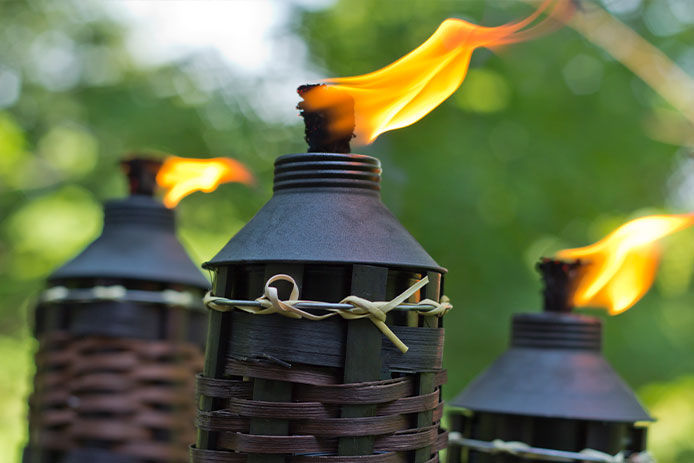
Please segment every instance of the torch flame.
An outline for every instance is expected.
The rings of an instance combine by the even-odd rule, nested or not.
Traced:
[[[410,125],[422,118],[449,97],[461,84],[465,78],[473,51],[480,47],[494,47],[530,39],[558,24],[557,18],[567,19],[573,10],[573,2],[565,0],[545,0],[533,14],[522,20],[495,27],[482,27],[460,19],[449,18],[445,20],[430,38],[417,48],[393,63],[377,71],[358,76],[326,79],[325,81],[349,94],[354,99],[355,133],[357,143],[366,144],[373,142],[381,133]],[[328,97],[332,94],[319,86],[303,95],[305,109],[318,111],[335,104],[335,100]],[[344,127],[351,126],[351,121],[333,120],[332,125],[333,132],[340,132]],[[551,10],[543,21],[529,27],[546,10]]]
[[[172,156],[167,158],[158,172],[156,179],[158,185],[166,190],[163,202],[169,208],[175,207],[181,199],[196,191],[213,192],[220,184],[230,182],[238,182],[246,184],[252,184],[254,180],[249,170],[241,162],[228,158],[219,158],[205,159],[185,158]]]
[[[584,263],[573,293],[571,303],[576,307],[586,306],[606,308],[612,316],[625,311],[637,302],[648,290],[653,283],[660,255],[660,251],[656,241],[668,235],[690,226],[694,223],[694,213],[681,215],[655,215],[642,217],[626,223],[601,240],[586,247],[563,250],[556,255],[561,259],[579,259]]]

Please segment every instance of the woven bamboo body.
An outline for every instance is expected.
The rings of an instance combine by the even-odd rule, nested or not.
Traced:
[[[29,438],[24,459],[26,463],[104,463],[185,462],[187,458],[187,442],[192,438],[195,409],[194,377],[202,369],[203,357],[204,314],[201,310],[157,304],[147,304],[111,300],[107,301],[44,303],[37,308],[35,333],[39,346],[35,356],[36,368],[33,393],[30,397]],[[162,285],[139,283],[137,288],[158,289],[148,294],[161,294]],[[200,294],[200,290],[191,290],[191,297]]]
[[[383,462],[438,462],[438,451],[446,446],[446,436],[439,426],[442,410],[440,387],[445,381],[445,372],[442,368],[443,331],[436,317],[427,318],[396,311],[388,313],[387,324],[410,349],[403,354],[368,320],[346,320],[335,318],[319,321],[291,319],[277,314],[263,316],[234,311],[223,313],[212,311],[209,338],[219,341],[208,350],[206,364],[217,367],[216,374],[199,375],[197,385],[201,408],[196,421],[199,431],[198,446],[191,451],[193,462],[344,462],[348,461]],[[372,266],[259,265],[241,267],[219,273],[215,292],[226,293],[219,278],[224,278],[228,296],[238,300],[262,290],[265,276],[275,272],[287,273],[302,283],[302,298],[334,302],[351,293],[369,294],[367,284],[380,293],[378,300],[393,298],[425,274]],[[429,272],[432,282],[412,297],[410,303],[426,297],[439,300],[441,274]]]
[[[31,443],[44,453],[43,461],[56,461],[46,455],[66,455],[75,449],[96,448],[141,461],[164,462],[183,462],[187,460],[187,442],[193,438],[194,392],[193,378],[202,367],[202,353],[200,347],[190,343],[178,343],[161,340],[147,340],[93,336],[75,336],[65,332],[53,332],[41,337],[36,358],[37,369],[34,392],[30,400]]]

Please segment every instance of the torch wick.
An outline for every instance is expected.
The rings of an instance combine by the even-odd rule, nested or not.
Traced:
[[[353,98],[345,92],[336,88],[322,84],[307,84],[299,87],[296,92],[304,99],[297,106],[304,121],[305,127],[305,139],[308,145],[308,152],[337,153],[351,153],[350,140],[354,138],[355,118]]]
[[[580,260],[570,261],[566,261],[548,258],[542,258],[537,265],[537,269],[541,274],[544,285],[543,292],[543,307],[545,312],[551,312],[570,313],[573,308],[571,301],[571,297],[578,271],[582,264]]]
[[[120,162],[124,172],[128,176],[129,191],[131,195],[138,195],[153,196],[157,188],[156,177],[162,163],[158,160],[140,157],[134,157]]]

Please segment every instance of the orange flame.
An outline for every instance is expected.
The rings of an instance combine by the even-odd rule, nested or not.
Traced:
[[[579,307],[605,307],[612,316],[627,310],[633,305],[648,291],[654,280],[660,256],[660,250],[655,241],[694,224],[694,213],[681,215],[655,215],[642,217],[626,223],[601,240],[586,247],[563,250],[556,255],[561,259],[580,259],[584,263],[572,296],[572,305]]]
[[[169,208],[175,207],[181,199],[196,191],[213,192],[220,184],[230,182],[240,182],[248,185],[254,183],[254,178],[248,169],[241,162],[228,158],[218,158],[206,159],[184,158],[172,156],[167,158],[158,172],[156,179],[158,185],[166,190],[163,202]]]
[[[461,84],[465,78],[473,50],[482,47],[494,47],[530,39],[558,25],[557,19],[567,19],[573,10],[573,2],[566,0],[545,0],[533,14],[523,20],[496,27],[482,27],[460,19],[447,18],[429,39],[413,51],[391,64],[377,71],[358,76],[325,79],[336,88],[344,91],[354,98],[355,134],[357,143],[365,144],[372,143],[381,133],[410,125],[422,118],[449,97]],[[304,95],[304,109],[317,111],[325,109],[335,104],[335,99],[322,87],[316,87]],[[333,120],[332,130],[342,136],[341,128],[351,127],[351,121]],[[546,10],[550,10],[546,19],[528,28]]]

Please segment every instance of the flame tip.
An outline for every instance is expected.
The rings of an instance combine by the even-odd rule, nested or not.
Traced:
[[[526,18],[494,27],[479,26],[459,18],[446,18],[429,38],[416,48],[394,62],[378,70],[366,74],[348,77],[334,77],[322,79],[321,83],[298,87],[300,96],[313,93],[317,101],[323,98],[312,89],[322,86],[333,90],[342,90],[354,99],[356,144],[370,144],[382,133],[411,125],[425,116],[455,92],[464,80],[473,51],[481,47],[490,48],[531,39],[551,30],[557,19],[565,19],[572,9],[564,0],[544,0],[538,8]],[[333,130],[339,132],[350,124],[341,118],[348,118],[352,116],[345,115],[332,120]],[[325,107],[331,104],[326,96],[325,100],[316,103]],[[542,14],[547,14],[541,21],[537,21]]]
[[[175,156],[168,156],[156,176],[157,184],[165,190],[163,201],[166,207],[171,208],[175,207],[183,198],[196,191],[212,192],[222,183],[236,182],[249,185],[256,180],[243,163],[231,158],[220,157],[207,159],[199,158],[186,158]]]
[[[581,272],[572,296],[572,303],[579,308],[588,306],[605,308],[610,315],[617,315],[627,310],[646,294],[654,280],[660,257],[659,240],[664,237],[690,226],[694,221],[692,213],[685,214],[662,214],[640,217],[624,223],[598,242],[581,248],[564,249],[556,254],[559,259],[574,258],[582,260]]]

